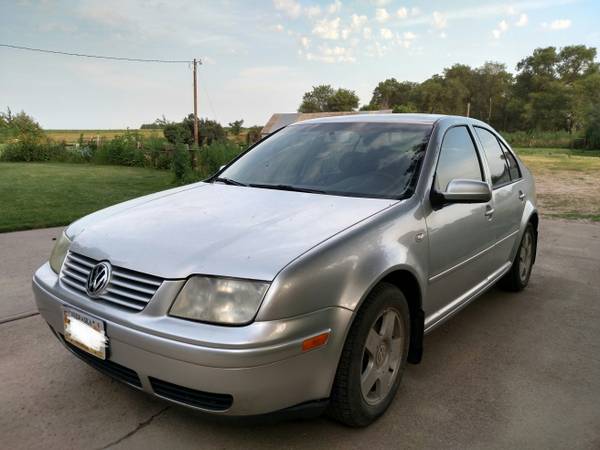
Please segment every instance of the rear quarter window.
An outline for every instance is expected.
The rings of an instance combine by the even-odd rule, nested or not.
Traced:
[[[506,160],[506,156],[496,136],[487,130],[479,127],[475,127],[476,132],[481,142],[490,169],[492,180],[492,187],[495,188],[503,185],[511,181],[508,164]]]

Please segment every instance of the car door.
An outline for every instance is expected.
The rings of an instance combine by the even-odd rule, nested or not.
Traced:
[[[525,203],[525,192],[520,170],[515,158],[508,148],[504,147],[498,138],[492,131],[482,127],[476,126],[474,128],[479,139],[490,173],[492,185],[492,193],[493,213],[491,217],[491,224],[493,229],[495,242],[494,248],[489,253],[496,270],[510,262],[512,249],[518,236],[519,229]]]
[[[492,271],[492,264],[487,251],[494,241],[494,236],[489,217],[490,203],[449,203],[433,209],[427,214],[426,221],[429,238],[429,270],[428,300],[425,313],[433,322],[439,314],[443,316],[443,309],[454,301],[460,302],[466,293],[485,280]],[[448,183],[454,179],[470,179],[486,181],[485,171],[471,131],[466,125],[452,127],[446,132],[442,142],[437,164],[433,188],[439,192],[445,191]]]

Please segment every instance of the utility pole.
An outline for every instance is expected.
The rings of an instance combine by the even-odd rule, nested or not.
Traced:
[[[471,101],[467,102],[467,106],[466,117],[470,117],[470,109],[471,103],[469,102]]]
[[[198,125],[197,102],[197,65],[202,63],[194,57],[193,64],[193,88],[194,110],[194,142],[196,146],[199,146],[199,132]]]

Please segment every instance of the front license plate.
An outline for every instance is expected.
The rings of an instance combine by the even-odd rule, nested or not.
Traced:
[[[108,340],[106,336],[104,322],[88,315],[72,309],[63,308],[64,336],[65,340],[77,347],[101,359],[106,359],[106,352],[108,345]]]

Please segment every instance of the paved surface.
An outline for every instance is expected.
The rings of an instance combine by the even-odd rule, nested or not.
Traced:
[[[0,324],[0,439],[4,448],[196,448],[368,448],[600,448],[600,226],[556,221],[542,223],[542,240],[537,263],[527,291],[517,295],[493,289],[426,338],[424,362],[419,366],[409,366],[397,397],[387,414],[368,429],[350,430],[324,418],[307,421],[266,422],[214,420],[153,399],[102,376],[63,349],[38,315]],[[36,265],[48,255],[56,229],[0,235],[0,281],[2,314],[10,316],[32,310],[29,278]]]

